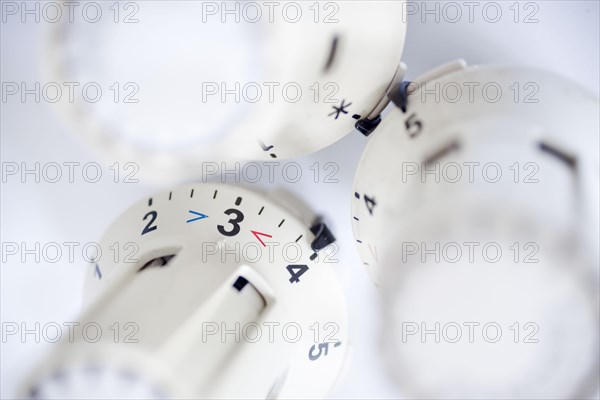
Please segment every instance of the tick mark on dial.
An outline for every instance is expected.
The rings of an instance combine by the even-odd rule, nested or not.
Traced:
[[[242,197],[237,197],[236,202],[235,200],[235,205],[238,206],[240,205],[242,201]]]
[[[213,199],[216,199],[218,190],[215,190],[214,192]]]
[[[261,215],[264,209],[264,205],[260,210],[258,214],[259,215]]]
[[[324,72],[326,72],[330,69],[333,64],[337,50],[339,39],[338,35],[334,36],[332,41],[330,50],[325,67],[324,68]]]
[[[102,279],[102,274],[99,267],[98,263],[96,263],[95,266],[95,275],[99,278],[97,279]]]
[[[353,217],[354,220],[358,221],[360,220],[356,217]]]
[[[313,253],[310,257],[311,262],[312,261],[314,260],[318,257],[317,253]]]
[[[355,192],[354,196],[356,197],[354,198],[360,199],[360,197],[359,193]]]
[[[172,198],[172,192],[169,192],[169,202]]]
[[[362,241],[357,239],[356,241],[359,243],[362,243]]]
[[[152,206],[153,203],[153,199],[151,198],[149,198],[148,202],[148,206]]]
[[[190,194],[190,198],[193,198],[194,193],[194,189],[192,189]]]
[[[300,235],[295,241],[297,243],[303,236],[304,235]]]
[[[361,116],[357,114],[354,114],[352,117],[353,119],[358,120],[362,117]]]
[[[279,223],[278,227],[281,227],[285,221],[285,219],[284,219]]]

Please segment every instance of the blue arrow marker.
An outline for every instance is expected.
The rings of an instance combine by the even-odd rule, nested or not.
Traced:
[[[197,216],[196,218],[190,219],[185,222],[188,223],[203,219],[208,217],[207,215],[197,212],[190,210],[189,209],[189,213],[190,213]]]

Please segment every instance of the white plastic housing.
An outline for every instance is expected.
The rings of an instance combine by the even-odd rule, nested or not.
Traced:
[[[325,250],[316,257],[310,245],[314,235],[298,218],[266,197],[234,186],[203,184],[181,186],[144,200],[131,207],[110,226],[100,243],[103,254],[89,269],[86,293],[89,305],[79,324],[97,323],[105,334],[94,344],[77,336],[71,343],[65,339],[26,385],[26,396],[38,398],[322,398],[334,383],[344,362],[348,344],[345,300]],[[117,259],[109,249],[126,244],[135,246]],[[117,340],[110,327],[119,326],[121,336]]]
[[[77,95],[87,82],[96,82],[105,92],[99,102],[85,101],[80,94],[74,102],[61,101],[69,118],[83,137],[110,157],[143,163],[154,180],[175,173],[190,176],[203,156],[217,154],[246,159],[290,158],[313,152],[329,145],[352,131],[357,120],[368,116],[385,97],[400,62],[406,30],[404,1],[353,1],[330,2],[173,2],[163,1],[135,3],[119,14],[121,20],[130,15],[134,23],[114,22],[115,9],[107,9],[98,24],[81,21],[59,23],[49,42],[50,75],[55,82],[81,82]],[[118,88],[120,97],[114,100]]]
[[[374,133],[363,154],[355,180],[353,204],[353,229],[360,255],[373,280],[382,287],[386,300],[384,353],[400,386],[412,396],[422,398],[577,398],[597,394],[599,318],[598,301],[599,255],[598,214],[599,155],[599,100],[560,76],[526,68],[480,67],[456,71],[422,84],[409,96],[407,110],[394,107]],[[499,340],[494,333],[501,328]]]

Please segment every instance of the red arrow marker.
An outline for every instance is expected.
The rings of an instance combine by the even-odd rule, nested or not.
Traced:
[[[263,246],[264,247],[266,247],[265,243],[263,241],[259,236],[264,236],[268,238],[272,238],[272,235],[267,234],[251,230],[251,232],[258,240]]]

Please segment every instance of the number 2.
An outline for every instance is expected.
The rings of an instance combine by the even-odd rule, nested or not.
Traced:
[[[157,212],[155,211],[149,211],[143,218],[143,220],[145,220],[149,217],[150,217],[150,221],[148,223],[144,228],[141,234],[142,235],[143,235],[157,229],[157,225],[152,226],[152,225],[155,221],[157,218]]]

